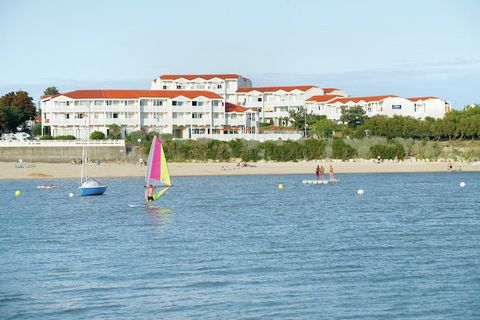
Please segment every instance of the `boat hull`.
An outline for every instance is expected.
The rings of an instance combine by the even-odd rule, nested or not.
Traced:
[[[108,186],[96,186],[94,187],[79,187],[80,195],[82,196],[86,196],[101,195],[106,191],[107,187]]]

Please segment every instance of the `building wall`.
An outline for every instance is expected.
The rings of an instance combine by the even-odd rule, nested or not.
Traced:
[[[123,137],[133,131],[141,130],[172,134],[178,138],[187,138],[191,137],[192,132],[206,134],[223,132],[225,126],[232,127],[232,121],[239,132],[256,132],[258,125],[258,117],[255,112],[236,113],[232,117],[225,112],[225,107],[222,99],[210,99],[199,97],[195,99],[191,99],[180,97],[172,99],[162,98],[118,99],[84,99],[80,100],[70,99],[64,95],[42,102],[42,124],[49,127],[52,136],[67,135],[72,135],[79,139],[88,137],[93,131],[99,131],[107,135],[109,125],[116,124],[121,127],[121,133]]]
[[[151,88],[153,90],[205,90],[213,92],[223,97],[228,102],[235,103],[235,93],[238,88],[252,87],[252,82],[248,79],[241,76],[237,78],[228,78],[224,79],[218,78],[206,79],[198,78],[191,80],[181,78],[173,80],[168,79],[164,80],[159,77],[152,81]]]
[[[305,107],[305,100],[312,96],[323,94],[323,90],[319,88],[312,88],[306,91],[296,90],[296,89],[288,92],[281,90],[270,92],[265,92],[254,90],[247,92],[237,92],[236,97],[236,104],[253,108],[259,111],[259,116],[262,122],[270,122],[276,125],[286,125],[288,124],[285,119],[289,117],[289,111],[294,110],[299,111]]]
[[[447,112],[451,110],[450,104],[442,99],[431,99],[414,101],[412,102],[414,111],[418,118],[425,119],[426,117],[430,117],[438,119],[439,118],[443,118]]]

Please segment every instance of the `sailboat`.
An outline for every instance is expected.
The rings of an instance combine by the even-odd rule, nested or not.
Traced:
[[[79,190],[81,196],[101,195],[107,190],[107,186],[100,184],[97,180],[88,177],[87,171],[88,161],[88,140],[85,138],[82,148],[81,174],[81,178]],[[88,134],[88,130],[85,130],[85,134]]]
[[[146,173],[145,178],[145,184],[146,188],[151,185],[161,188],[152,195],[155,201],[168,191],[172,185],[168,168],[165,155],[163,148],[162,143],[156,136],[154,136],[150,150],[148,158]],[[145,191],[145,200],[147,200],[147,188]]]

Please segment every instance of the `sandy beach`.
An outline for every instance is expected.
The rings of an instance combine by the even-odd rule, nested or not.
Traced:
[[[314,174],[317,165],[323,165],[328,172],[328,165],[333,164],[336,173],[365,173],[398,172],[447,172],[448,162],[401,161],[395,162],[386,161],[379,164],[372,160],[346,162],[334,161],[310,161],[278,163],[274,162],[236,163],[209,162],[205,163],[169,163],[170,172],[172,176],[226,175],[250,175],[273,174],[277,175],[290,174]],[[29,179],[36,178],[40,179],[57,178],[80,178],[81,166],[67,163],[26,163],[23,168],[17,168],[15,162],[0,162],[0,179]],[[100,165],[94,164],[87,165],[89,176],[101,178],[110,177],[142,177],[145,173],[145,167],[137,164],[127,163],[101,163]],[[480,171],[480,163],[453,162],[453,171]]]

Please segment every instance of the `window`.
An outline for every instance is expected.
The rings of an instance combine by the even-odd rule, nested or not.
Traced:
[[[222,89],[222,85],[220,84],[218,84],[217,87],[217,89]]]
[[[66,101],[66,106],[69,106],[70,104],[70,102],[68,101]]]
[[[257,100],[258,102],[262,102],[262,97],[258,97]]]
[[[68,119],[70,118],[70,114],[66,113],[68,114],[65,114],[65,118]]]
[[[192,113],[192,118],[197,119],[198,117],[198,119],[202,118],[202,113]]]
[[[112,105],[112,101],[110,100],[106,100],[106,104],[107,106],[111,106]]]
[[[163,101],[161,100],[156,99],[153,101],[153,105],[156,106],[161,106],[163,105]]]
[[[217,100],[212,100],[212,106],[218,106],[219,105],[219,101]]]
[[[118,118],[118,113],[113,113],[113,118]]]
[[[166,90],[167,88],[167,86],[165,85],[163,85],[163,90]]]
[[[176,85],[176,89],[182,89],[182,85],[178,84]]]
[[[172,118],[174,119],[178,118],[178,113],[177,112],[173,112],[172,114]]]
[[[172,101],[172,106],[177,106],[177,101]]]
[[[197,101],[192,101],[192,106],[197,106]]]

